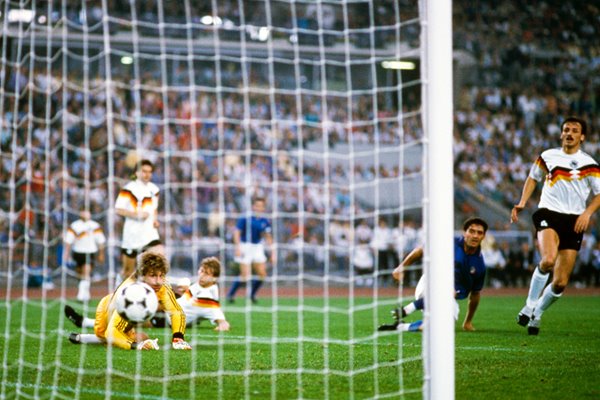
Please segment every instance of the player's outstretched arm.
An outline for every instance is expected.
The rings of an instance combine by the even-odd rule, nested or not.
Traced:
[[[423,247],[418,247],[413,249],[394,270],[392,274],[395,280],[400,281],[402,278],[405,267],[408,266],[421,259],[423,255]]]
[[[465,319],[463,323],[463,329],[466,331],[475,331],[475,328],[473,326],[472,321],[478,306],[480,299],[480,292],[472,292],[469,296],[467,313]]]
[[[537,183],[532,177],[528,177],[525,182],[522,191],[521,198],[518,204],[515,205],[511,211],[511,223],[518,222],[518,213],[523,210],[527,202],[533,193],[537,184]]]

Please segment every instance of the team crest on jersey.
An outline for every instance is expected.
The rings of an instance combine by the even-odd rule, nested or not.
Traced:
[[[548,224],[546,220],[544,220],[540,222],[540,226],[543,227],[548,227]]]
[[[572,169],[576,169],[578,167],[578,163],[577,160],[571,160],[570,163],[570,165]]]
[[[475,274],[476,272],[476,268],[473,266],[471,266],[470,270],[470,274]]]

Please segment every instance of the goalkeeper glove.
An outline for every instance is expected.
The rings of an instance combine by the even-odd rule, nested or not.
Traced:
[[[147,339],[142,342],[141,342],[136,346],[137,350],[159,350],[158,339]]]
[[[184,339],[180,338],[173,338],[172,343],[172,348],[178,350],[189,350],[193,349],[191,347]]]

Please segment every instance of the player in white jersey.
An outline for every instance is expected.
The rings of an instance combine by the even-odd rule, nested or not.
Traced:
[[[202,260],[198,269],[198,280],[188,287],[181,287],[182,295],[177,300],[185,313],[188,326],[195,324],[203,320],[207,320],[215,326],[215,331],[229,331],[230,325],[226,320],[219,301],[219,289],[217,282],[221,269],[221,265],[218,259],[214,257],[209,257]]]
[[[90,300],[90,282],[91,272],[96,261],[101,264],[104,263],[104,248],[106,240],[103,230],[99,223],[91,219],[90,211],[85,210],[80,211],[80,218],[73,222],[68,228],[64,238],[63,265],[65,265],[71,255],[76,264],[76,269],[80,279],[78,287],[77,300],[82,301],[86,301]]]
[[[593,158],[581,150],[581,144],[585,138],[587,126],[584,120],[570,116],[561,124],[561,148],[546,150],[538,158],[532,167],[524,185],[519,203],[511,211],[511,222],[518,222],[518,214],[525,206],[535,189],[538,182],[544,179],[544,183],[538,209],[532,217],[537,233],[541,259],[533,274],[526,303],[518,315],[517,322],[523,326],[528,326],[528,334],[538,335],[542,313],[561,296],[568,283],[573,270],[584,232],[588,229],[591,216],[600,206],[600,167]],[[554,278],[551,284],[545,287],[551,270]],[[590,192],[594,195],[592,200],[587,203]]]
[[[136,179],[129,182],[121,189],[115,203],[115,210],[117,214],[125,218],[121,245],[122,265],[121,277],[124,279],[131,275],[135,270],[137,254],[149,250],[163,254],[164,249],[161,243],[158,230],[159,222],[157,217],[159,188],[151,182],[154,166],[149,160],[144,159],[139,162],[136,172]]]

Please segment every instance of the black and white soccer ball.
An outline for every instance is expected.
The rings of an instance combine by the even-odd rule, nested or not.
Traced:
[[[150,286],[142,282],[136,282],[120,289],[117,295],[116,304],[116,308],[119,315],[128,321],[134,323],[141,323],[147,321],[156,313],[158,306],[158,300],[155,292]]]

